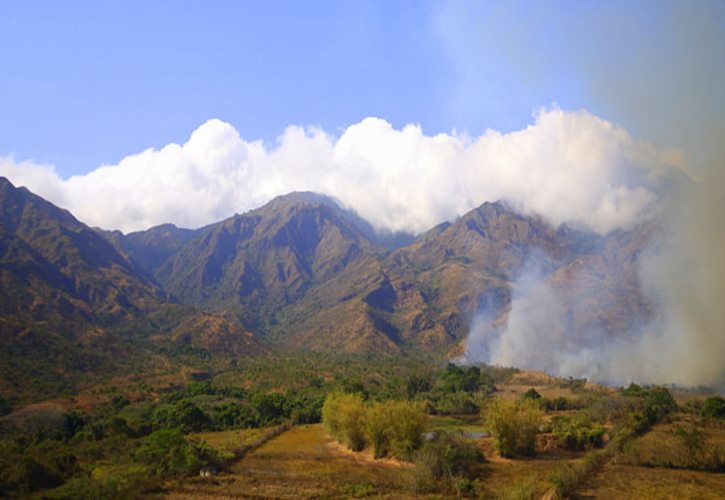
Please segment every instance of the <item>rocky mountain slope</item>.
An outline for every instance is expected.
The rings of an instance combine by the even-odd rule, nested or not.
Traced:
[[[0,321],[4,353],[14,352],[62,351],[75,360],[81,348],[96,345],[101,353],[114,332],[131,330],[149,346],[195,346],[223,356],[245,355],[270,348],[343,352],[380,352],[396,354],[422,350],[446,353],[466,338],[474,314],[485,309],[493,319],[491,331],[505,323],[517,279],[532,267],[566,299],[566,336],[596,329],[612,336],[622,335],[652,313],[638,280],[636,259],[651,239],[654,229],[645,225],[630,231],[599,236],[565,227],[553,228],[539,217],[520,215],[502,203],[485,203],[453,222],[436,227],[412,241],[405,235],[378,236],[366,222],[341,207],[332,199],[311,193],[294,193],[274,199],[267,205],[197,230],[183,229],[167,224],[131,234],[90,229],[62,210],[1,178],[0,183]]]
[[[501,324],[505,323],[515,281],[532,266],[564,294],[577,294],[566,301],[572,329],[602,329],[611,334],[619,334],[650,314],[650,306],[640,291],[635,259],[649,241],[651,230],[644,227],[603,237],[565,227],[553,228],[539,217],[519,215],[503,203],[485,203],[452,223],[441,224],[406,245],[385,247],[367,223],[328,198],[310,193],[295,193],[277,198],[265,206],[206,227],[158,267],[148,269],[167,292],[178,301],[213,311],[233,312],[244,324],[275,345],[289,348],[353,352],[379,352],[400,353],[412,350],[445,350],[466,337],[473,315],[485,308]],[[143,232],[133,236],[143,240]]]
[[[100,234],[77,220],[70,213],[55,206],[23,188],[16,188],[6,179],[0,177],[0,356],[1,388],[27,383],[29,374],[40,384],[48,385],[81,373],[107,370],[153,351],[153,346],[191,344],[204,348],[219,348],[232,353],[258,352],[264,348],[234,317],[226,318],[168,303],[161,288],[135,263],[126,258],[115,246]],[[147,344],[159,331],[169,334]],[[123,352],[128,360],[116,357]]]

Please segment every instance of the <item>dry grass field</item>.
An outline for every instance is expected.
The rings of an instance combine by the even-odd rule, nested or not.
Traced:
[[[343,450],[327,434],[320,424],[295,427],[270,441],[231,466],[228,471],[211,478],[193,478],[169,493],[170,498],[336,498],[363,496],[385,496],[399,498],[405,494],[404,468],[392,461],[373,460],[364,455],[359,456]]]
[[[579,498],[610,499],[702,499],[722,499],[725,494],[725,474],[719,473],[631,466],[608,464],[580,491]]]
[[[217,432],[204,432],[189,434],[190,439],[199,439],[204,441],[216,449],[233,454],[237,451],[249,445],[269,431],[269,428],[252,428],[250,429],[239,429]]]
[[[374,460],[369,448],[360,453],[350,452],[327,434],[321,424],[296,427],[271,440],[255,451],[230,466],[228,470],[212,478],[193,478],[172,489],[168,498],[348,498],[361,497],[396,498],[445,498],[438,494],[416,494],[412,488],[411,465],[391,459]],[[551,487],[547,476],[560,460],[574,459],[578,454],[544,453],[529,459],[507,459],[499,457],[494,450],[492,439],[488,437],[475,440],[487,458],[472,496],[484,498],[507,498],[521,491],[529,492],[536,497],[544,495]],[[431,418],[430,429],[458,429],[470,432],[482,431],[483,427],[476,420],[459,420],[453,417]],[[227,449],[241,437],[234,431],[219,433],[195,434],[216,447]]]

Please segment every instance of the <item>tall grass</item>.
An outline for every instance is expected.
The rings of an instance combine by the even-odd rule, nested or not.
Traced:
[[[555,494],[557,498],[566,498],[572,495],[577,489],[581,487],[590,476],[596,470],[606,461],[608,455],[605,450],[597,450],[586,453],[581,461],[573,463],[561,463],[550,473],[549,480],[552,484]]]

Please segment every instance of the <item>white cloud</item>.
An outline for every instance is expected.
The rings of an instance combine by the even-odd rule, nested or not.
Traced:
[[[555,108],[538,111],[533,124],[523,130],[504,134],[492,130],[477,138],[445,134],[426,136],[418,125],[409,125],[398,131],[383,119],[367,118],[351,126],[336,138],[319,129],[287,128],[273,147],[244,140],[230,124],[211,119],[194,131],[187,142],[128,156],[116,165],[100,167],[85,175],[61,179],[52,167],[0,158],[0,174],[64,207],[90,225],[132,231],[170,221],[183,227],[198,227],[259,206],[275,196],[295,190],[310,190],[332,195],[381,229],[421,232],[444,220],[451,220],[485,201],[506,200],[525,212],[539,213],[555,224],[566,222],[581,225],[602,233],[631,225],[654,208],[662,169],[671,155],[634,140],[626,131],[585,111],[569,112]]]

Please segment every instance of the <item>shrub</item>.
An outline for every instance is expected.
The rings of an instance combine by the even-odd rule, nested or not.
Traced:
[[[150,434],[136,452],[136,456],[141,462],[152,466],[155,473],[160,476],[188,474],[198,469],[202,464],[194,452],[193,448],[184,438],[183,434],[178,429],[163,429]]]
[[[564,448],[571,450],[583,450],[587,448],[598,447],[603,446],[604,427],[593,423],[582,416],[570,417],[559,416],[552,418],[552,428],[553,432],[557,438],[558,444]]]
[[[365,429],[368,442],[373,446],[373,453],[375,458],[381,458],[387,456],[390,451],[390,424],[389,403],[375,403],[367,412]]]
[[[607,457],[603,449],[587,453],[581,462],[572,464],[568,463],[559,463],[552,471],[549,475],[549,480],[554,487],[557,498],[569,498],[590,475],[593,471],[601,466]]]
[[[632,382],[628,387],[622,390],[622,395],[629,397],[644,397],[647,391],[640,386]]]
[[[353,498],[357,498],[366,497],[374,495],[376,489],[375,484],[368,481],[363,481],[351,484],[344,488],[344,493],[348,496]]]
[[[541,396],[534,388],[530,388],[529,390],[525,392],[522,396],[522,399],[540,400]]]
[[[389,420],[389,432],[390,450],[396,456],[407,460],[411,458],[413,454],[422,444],[422,435],[425,429],[426,417],[422,410],[416,405],[412,403],[403,401],[391,401],[387,403],[386,408]]]
[[[353,451],[361,451],[365,445],[365,414],[366,410],[362,400],[362,395],[358,393],[354,394],[332,393],[327,398],[322,409],[323,422],[328,431],[332,435],[345,444]]]
[[[677,405],[669,390],[663,387],[653,387],[647,391],[645,398],[645,411],[648,415],[652,423],[659,421],[665,415],[677,410]]]
[[[701,412],[702,416],[706,418],[719,419],[725,419],[725,399],[719,396],[711,396],[706,399],[703,404]]]
[[[322,408],[322,418],[323,424],[327,431],[334,437],[339,438],[341,434],[340,410],[342,394],[338,393],[332,393],[327,396]]]
[[[413,399],[417,394],[429,392],[431,389],[431,381],[427,377],[412,375],[406,380],[406,394],[409,399]]]
[[[682,427],[677,426],[674,432],[678,438],[682,447],[685,449],[687,457],[688,463],[693,463],[697,462],[699,456],[703,451],[707,437],[705,433],[698,429],[692,429],[688,430]]]
[[[196,432],[211,428],[211,420],[197,405],[187,400],[183,400],[176,404],[171,414],[171,421],[173,426],[179,428],[183,433]]]
[[[253,427],[257,426],[257,419],[252,409],[245,405],[232,401],[220,405],[215,408],[214,413],[213,420],[216,428],[221,429],[239,427]]]
[[[279,423],[289,416],[286,411],[287,400],[282,394],[276,393],[257,393],[252,396],[252,405],[257,415],[258,422],[262,425],[267,425]]]
[[[453,393],[445,393],[436,401],[435,408],[436,412],[441,414],[448,415],[452,414],[457,415],[473,415],[479,413],[481,409],[479,405],[474,400],[471,394],[464,392],[457,392]]]
[[[460,491],[464,486],[470,486],[470,481],[476,477],[478,467],[484,460],[484,455],[475,443],[462,437],[461,433],[439,433],[434,440],[428,442],[415,454],[413,474],[414,486],[416,490],[432,490],[438,483],[451,486]]]
[[[584,406],[580,400],[573,400],[562,396],[554,398],[541,398],[539,402],[542,408],[547,412],[555,411],[576,410],[580,409]]]
[[[673,411],[677,410],[677,405],[669,390],[664,387],[657,387],[643,388],[633,383],[621,392],[626,397],[644,399],[644,404],[643,411],[650,424],[657,422],[665,415]]]
[[[531,477],[528,477],[512,483],[496,497],[501,500],[534,500],[536,498],[535,478]]]
[[[531,400],[510,401],[499,398],[493,398],[484,410],[484,417],[488,430],[492,433],[498,450],[501,455],[507,457],[518,455],[535,455],[536,438],[541,420],[542,412],[536,402]]]
[[[111,404],[112,408],[117,412],[126,406],[127,406],[131,403],[128,398],[122,395],[117,395],[112,398]]]
[[[717,443],[709,443],[707,434],[697,427],[684,427],[677,425],[672,432],[673,439],[647,439],[633,440],[620,450],[616,458],[618,463],[629,465],[713,471],[721,472],[725,470],[725,447]]]
[[[449,362],[441,377],[442,388],[444,392],[455,392],[459,391],[474,392],[479,389],[480,381],[480,370],[477,366],[462,367]]]

